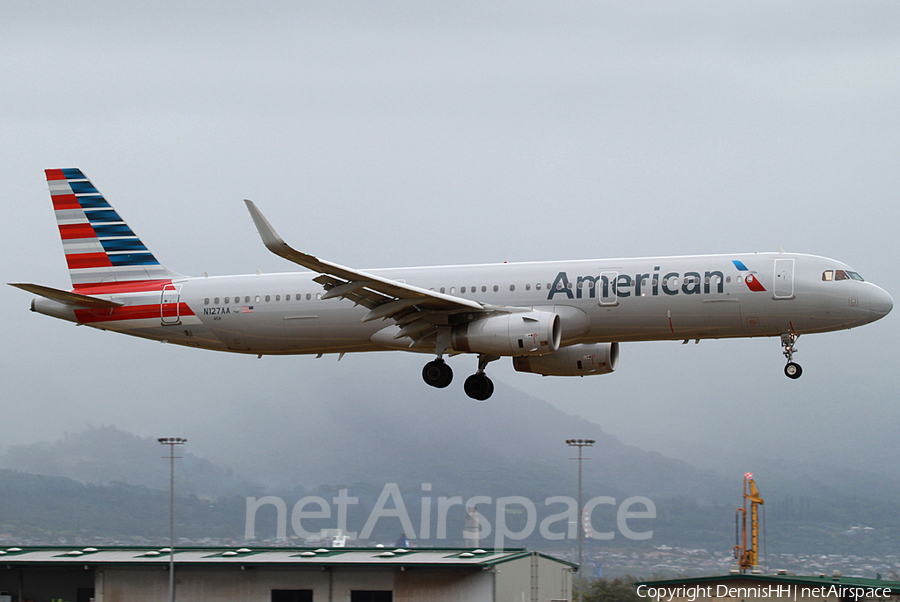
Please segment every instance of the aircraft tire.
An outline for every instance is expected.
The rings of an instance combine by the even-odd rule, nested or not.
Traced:
[[[784,372],[787,377],[793,379],[798,379],[802,374],[802,369],[800,365],[793,362],[789,362],[784,368]]]
[[[483,374],[476,373],[467,378],[464,385],[464,390],[469,397],[479,401],[486,401],[492,394],[494,390],[494,386],[490,378]]]
[[[423,380],[429,385],[438,388],[445,388],[451,383],[453,376],[452,369],[441,359],[437,359],[429,362],[425,365],[422,372]]]

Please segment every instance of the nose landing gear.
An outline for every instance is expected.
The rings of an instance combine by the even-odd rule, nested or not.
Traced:
[[[783,333],[781,336],[781,343],[784,348],[783,354],[788,361],[783,371],[787,377],[793,379],[798,379],[802,374],[802,370],[801,366],[793,361],[793,355],[797,350],[794,345],[800,336],[794,333]]]

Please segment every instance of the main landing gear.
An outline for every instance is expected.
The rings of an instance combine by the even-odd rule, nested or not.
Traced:
[[[464,386],[464,390],[469,397],[479,401],[485,401],[494,393],[494,386],[491,380],[485,373],[485,367],[489,362],[501,359],[497,356],[492,356],[479,354],[478,359],[478,368],[477,372],[466,379]]]
[[[799,335],[792,333],[783,333],[781,336],[781,343],[784,348],[783,353],[787,360],[784,370],[785,375],[792,379],[798,379],[802,374],[802,370],[801,366],[793,361],[793,355],[797,350],[794,345],[799,337]]]
[[[468,377],[464,384],[464,390],[469,397],[479,401],[484,401],[491,397],[494,390],[494,385],[484,371],[487,364],[492,361],[499,359],[499,357],[479,354],[478,359],[478,369],[476,373]],[[440,357],[429,362],[424,366],[422,374],[425,382],[431,386],[438,388],[446,388],[452,380],[453,375],[450,366]]]
[[[422,373],[423,379],[429,385],[438,388],[445,388],[451,383],[453,376],[452,370],[441,357],[427,363],[424,367]]]

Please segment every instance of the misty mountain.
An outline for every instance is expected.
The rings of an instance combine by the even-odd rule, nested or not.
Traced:
[[[118,482],[104,485],[79,483],[73,479],[35,475],[0,468],[0,539],[21,543],[57,544],[69,542],[82,545],[93,542],[129,542],[137,544],[153,543],[158,545],[167,542],[169,519],[169,492]],[[205,538],[231,538],[240,535],[240,518],[245,500],[240,497],[224,497],[211,501],[188,495],[181,495],[176,498],[175,509],[179,536],[201,541]]]
[[[577,495],[577,450],[566,445],[566,438],[595,439],[595,445],[584,449],[584,499],[599,495],[612,496],[619,502],[630,496],[648,496],[656,505],[653,542],[728,551],[733,542],[734,509],[741,504],[741,477],[733,478],[627,444],[604,432],[601,426],[567,414],[541,400],[498,383],[492,400],[483,404],[428,388],[413,380],[399,381],[389,390],[372,388],[364,378],[331,382],[327,388],[308,387],[294,398],[258,398],[191,432],[176,466],[177,492],[196,517],[193,522],[224,538],[242,536],[245,496],[278,495],[291,504],[304,495],[315,494],[327,498],[346,486],[370,509],[385,483],[398,483],[414,517],[426,482],[431,496],[525,496],[539,506],[549,497]],[[0,466],[21,472],[5,472],[4,479],[14,478],[19,497],[4,495],[4,522],[38,531],[156,534],[168,487],[167,450],[151,437],[140,437],[110,426],[90,428],[57,441],[10,447],[0,458]],[[773,460],[754,464],[767,515],[770,551],[882,549],[900,529],[883,484],[864,470],[829,471],[823,466]],[[65,499],[67,522],[42,524],[23,492],[31,489],[46,517],[60,513],[44,508],[50,499]],[[80,505],[92,504],[97,513],[104,504],[117,504],[108,528]],[[852,525],[872,526],[874,533],[866,542],[842,534]],[[716,446],[710,443],[705,465],[715,467]],[[125,517],[130,513],[140,517],[129,531]],[[30,480],[35,474],[68,479]],[[203,537],[204,529],[193,529],[192,536]],[[548,543],[541,540],[529,543],[537,548]]]
[[[215,437],[195,436],[205,455],[243,475],[250,475],[272,489],[360,483],[394,483],[414,488],[431,482],[435,489],[454,495],[522,495],[540,499],[552,495],[574,495],[577,488],[577,451],[564,443],[570,438],[595,439],[594,447],[585,448],[583,470],[586,495],[670,497],[677,496],[709,502],[728,500],[725,480],[711,472],[694,469],[688,463],[631,446],[604,432],[601,426],[565,413],[550,404],[497,382],[494,397],[480,404],[462,396],[462,391],[430,389],[416,379],[397,380],[389,389],[371,387],[376,380],[363,372],[355,378],[332,382],[327,390],[305,390],[293,399],[258,399],[234,412],[227,425],[220,417]]]
[[[168,491],[170,475],[168,457],[170,447],[160,445],[155,438],[138,436],[110,426],[90,428],[81,432],[69,434],[59,441],[10,446],[0,457],[0,467],[37,475],[64,477],[86,484],[101,485],[116,483],[136,485]],[[176,447],[177,464],[176,477],[176,489],[202,497],[241,495],[258,489],[258,485],[236,475],[229,469],[223,469],[181,447]]]

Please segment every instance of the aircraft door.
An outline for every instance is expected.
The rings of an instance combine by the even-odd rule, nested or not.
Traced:
[[[161,325],[177,325],[181,323],[180,318],[179,304],[180,300],[180,291],[181,287],[171,284],[164,285],[161,295]]]
[[[599,305],[617,305],[618,301],[617,298],[616,283],[618,276],[618,271],[602,271],[597,284],[599,288]]]
[[[776,299],[790,299],[794,297],[793,279],[795,263],[795,259],[776,259],[774,265],[774,290],[773,294]]]

